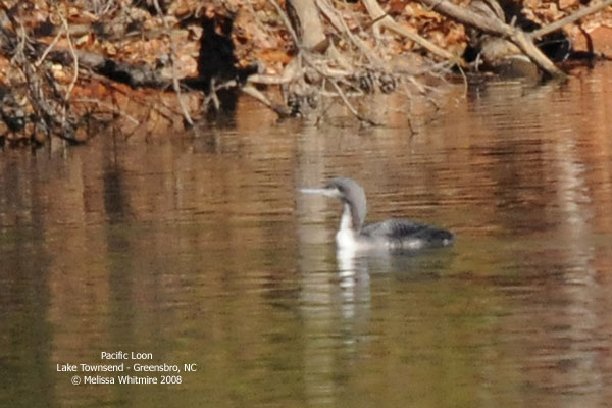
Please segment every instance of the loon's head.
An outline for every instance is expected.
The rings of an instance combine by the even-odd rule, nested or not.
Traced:
[[[349,177],[335,177],[322,188],[310,189],[302,189],[302,193],[322,195],[339,199],[343,204],[343,210],[336,239],[339,249],[358,250],[415,250],[425,248],[444,247],[452,244],[454,237],[452,233],[444,229],[435,226],[404,219],[390,219],[379,222],[364,225],[367,208],[365,193],[361,186]]]
[[[356,231],[360,231],[365,219],[367,211],[366,198],[363,188],[356,182],[352,179],[347,177],[335,177],[326,184],[323,188],[313,189],[301,189],[301,192],[308,194],[316,194],[339,199],[343,202],[345,209],[344,213],[350,216],[351,227]]]

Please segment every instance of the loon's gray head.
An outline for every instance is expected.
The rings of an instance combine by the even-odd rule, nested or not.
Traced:
[[[327,183],[324,188],[316,189],[302,189],[301,192],[309,194],[316,194],[340,199],[350,211],[352,226],[355,231],[360,231],[365,219],[367,211],[366,198],[364,190],[359,184],[349,177],[336,177]]]

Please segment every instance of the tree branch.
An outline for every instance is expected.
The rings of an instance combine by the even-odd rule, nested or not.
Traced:
[[[254,98],[276,113],[279,117],[284,118],[291,116],[291,113],[286,107],[277,105],[272,102],[263,94],[254,87],[250,85],[247,85],[241,88],[240,88],[242,92]]]
[[[155,8],[162,21],[170,46],[170,62],[172,73],[172,84],[175,92],[185,120],[192,127],[194,123],[190,115],[189,110],[183,98],[177,74],[175,62],[176,56],[177,54],[175,46],[170,33],[170,28],[163,12],[159,4],[158,0],[153,0]]]
[[[414,42],[427,50],[433,54],[445,59],[458,62],[459,58],[448,51],[430,42],[416,34],[411,32],[397,22],[382,9],[376,0],[362,0],[362,1],[370,16],[375,22],[375,24],[379,24],[394,32],[399,35],[403,36]]]
[[[345,105],[354,116],[359,120],[373,126],[377,126],[381,124],[373,120],[362,115],[355,109],[346,96],[336,81],[332,80],[330,82],[334,87]]]
[[[572,23],[587,15],[595,13],[600,10],[612,5],[612,0],[605,0],[579,9],[573,13],[542,28],[536,31],[529,33],[528,36],[532,39],[536,40],[540,39],[544,36],[561,29],[565,25]]]
[[[367,44],[357,37],[352,34],[341,14],[330,4],[328,0],[315,0],[317,6],[339,33],[344,33],[355,46],[358,49],[371,61],[379,63],[380,59],[374,55],[373,51],[369,48]]]
[[[543,54],[533,43],[528,35],[521,30],[505,23],[503,21],[479,14],[472,11],[456,5],[446,0],[419,0],[432,9],[457,20],[464,24],[472,26],[481,31],[504,38],[515,44],[524,54],[543,70],[554,78],[563,79],[567,75],[562,71]]]

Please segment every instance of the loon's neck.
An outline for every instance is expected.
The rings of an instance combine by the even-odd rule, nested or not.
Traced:
[[[356,214],[353,214],[353,210],[348,203],[344,203],[339,230],[336,236],[337,245],[341,248],[357,248],[357,238],[360,232],[361,224]]]

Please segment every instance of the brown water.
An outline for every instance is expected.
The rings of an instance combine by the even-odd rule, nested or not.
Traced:
[[[476,407],[592,407],[609,405],[612,395],[612,64],[580,72],[567,84],[534,89],[506,83],[484,85],[463,99],[458,90],[434,120],[411,137],[399,111],[391,113],[391,126],[365,129],[341,118],[319,128],[294,121],[276,123],[272,114],[246,103],[235,123],[205,131],[197,138],[175,136],[165,140],[118,140],[102,136],[84,148],[0,152],[0,406],[219,407]],[[459,241],[450,249],[405,256],[347,259],[336,257],[334,237],[340,210],[338,203],[297,194],[296,188],[317,185],[339,173],[362,181],[369,198],[370,220],[402,215],[446,226],[456,233]],[[71,385],[72,375],[116,377],[124,375],[157,377],[168,374],[181,385]],[[177,365],[181,373],[135,372],[135,363]],[[101,352],[150,353],[151,360],[103,360]],[[131,372],[83,372],[80,364],[122,364]],[[58,371],[58,364],[76,364],[77,373]],[[197,371],[186,371],[184,364],[197,364]]]

